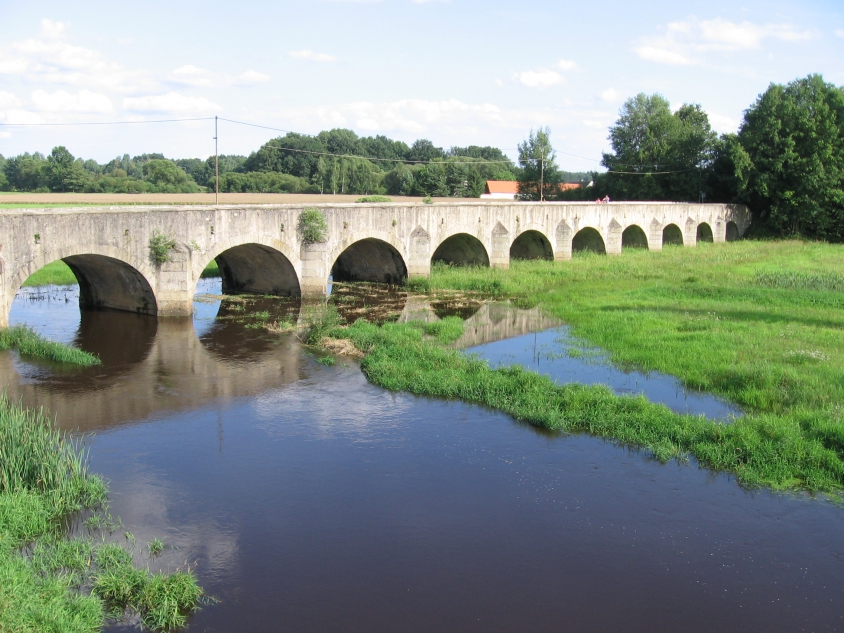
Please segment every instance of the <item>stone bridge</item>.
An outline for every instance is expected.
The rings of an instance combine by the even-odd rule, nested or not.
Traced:
[[[722,242],[740,237],[750,224],[750,213],[743,205],[667,203],[608,203],[458,202],[429,205],[416,203],[318,205],[328,224],[327,239],[319,243],[305,243],[299,222],[306,205],[157,206],[38,209],[9,209],[0,211],[0,327],[6,326],[14,295],[28,277],[42,267],[61,258],[72,269],[80,284],[80,307],[94,309],[108,308],[158,316],[191,315],[194,290],[203,270],[214,259],[219,264],[225,293],[325,296],[329,280],[398,283],[406,277],[429,276],[432,261],[508,268],[511,259],[544,259],[562,261],[570,259],[573,251],[590,250],[613,255],[628,247],[661,250],[664,244],[694,246],[700,241]],[[157,232],[176,242],[165,264],[155,263],[149,241]]]

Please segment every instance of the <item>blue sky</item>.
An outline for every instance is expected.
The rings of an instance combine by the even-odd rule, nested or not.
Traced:
[[[344,126],[362,135],[382,134],[409,142],[424,136],[438,145],[494,145],[512,151],[533,127],[549,126],[561,167],[572,170],[591,169],[607,147],[607,130],[625,99],[639,92],[662,92],[676,108],[684,102],[701,103],[718,132],[735,131],[744,109],[770,84],[818,72],[835,84],[844,85],[844,3],[825,0],[749,2],[541,2],[402,0],[283,2],[158,2],[2,2],[3,27],[0,31],[0,123],[52,123],[218,116],[307,133]],[[123,153],[162,152],[173,158],[213,154],[213,122],[75,128],[0,127],[0,153],[7,156],[64,144],[75,154],[104,161]],[[220,123],[220,153],[248,153],[276,133]]]

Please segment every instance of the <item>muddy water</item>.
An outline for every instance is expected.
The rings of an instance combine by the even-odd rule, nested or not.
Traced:
[[[0,375],[11,393],[54,410],[62,427],[87,430],[93,469],[111,480],[112,509],[142,544],[158,536],[172,546],[159,560],[164,568],[194,563],[203,586],[220,602],[197,613],[189,628],[195,631],[830,631],[844,629],[844,510],[806,497],[744,491],[729,479],[688,465],[659,464],[639,454],[590,437],[548,435],[481,407],[391,393],[368,384],[354,363],[321,366],[290,336],[248,327],[268,306],[245,307],[213,298],[219,291],[209,286],[193,320],[153,322],[111,312],[80,315],[73,301],[16,301],[12,317],[103,355],[103,367],[68,372],[0,353]],[[524,324],[543,325],[541,314],[505,314],[481,307],[471,315],[474,344],[525,333]],[[411,299],[397,318],[436,318],[435,309]],[[283,320],[298,309],[286,305],[268,318]]]

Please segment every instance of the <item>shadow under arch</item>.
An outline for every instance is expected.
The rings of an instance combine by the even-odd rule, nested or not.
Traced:
[[[728,221],[726,225],[725,241],[729,242],[738,240],[740,236],[738,226],[734,221]]]
[[[550,242],[544,234],[536,230],[528,230],[519,234],[510,247],[509,255],[511,259],[528,260],[548,260],[553,261],[554,257],[552,247]]]
[[[442,262],[454,265],[479,265],[488,267],[490,262],[487,250],[479,239],[467,233],[458,233],[447,238],[439,244],[431,259],[432,262]]]
[[[597,230],[591,227],[585,227],[576,233],[572,240],[572,252],[593,252],[601,254],[606,254],[606,248],[603,238]]]
[[[623,231],[621,236],[622,248],[648,248],[648,242],[646,234],[642,228],[635,224],[629,226]]]
[[[406,264],[399,251],[392,245],[378,238],[364,238],[353,243],[343,250],[333,263],[331,273],[333,281],[344,282],[365,281],[392,284],[400,284],[408,276]]]
[[[712,229],[708,223],[702,222],[697,226],[696,237],[696,242],[705,242],[710,243],[714,242]]]
[[[222,293],[227,294],[252,294],[286,296],[299,296],[301,292],[297,273],[289,258],[282,252],[272,247],[257,243],[245,243],[227,248],[214,257],[218,265],[222,280]]]
[[[675,224],[669,224],[663,228],[662,235],[662,245],[677,245],[682,246],[684,245],[683,234],[680,228]]]
[[[144,274],[126,262],[109,256],[98,254],[77,254],[60,258],[70,268],[77,280],[79,287],[79,305],[81,310],[116,310],[145,315],[158,315],[157,302],[151,286]]]

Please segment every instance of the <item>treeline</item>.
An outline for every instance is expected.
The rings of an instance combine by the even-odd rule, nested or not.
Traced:
[[[486,179],[515,180],[519,171],[515,164],[497,148],[473,146],[443,150],[424,138],[410,145],[381,136],[360,138],[351,130],[335,129],[313,136],[291,133],[268,142],[249,156],[219,156],[220,188],[221,192],[386,194],[399,195],[476,197],[483,193]],[[27,153],[7,159],[0,156],[0,190],[40,192],[135,193],[188,193],[213,190],[215,185],[214,157],[170,160],[160,154],[124,155],[104,164],[75,157],[64,147],[55,147],[49,155]]]
[[[547,130],[539,130],[520,145],[520,190],[524,199],[538,199],[540,188],[539,164],[545,166],[546,198],[564,200],[635,200],[746,203],[754,215],[753,232],[777,236],[796,235],[838,242],[844,241],[844,88],[825,82],[820,75],[811,75],[785,85],[773,84],[746,110],[737,133],[718,135],[712,130],[706,113],[698,104],[685,104],[672,113],[669,102],[660,95],[640,94],[626,101],[615,124],[608,131],[612,151],[604,154],[602,164],[608,171],[590,174],[591,186],[561,192],[553,183],[559,182]]]

